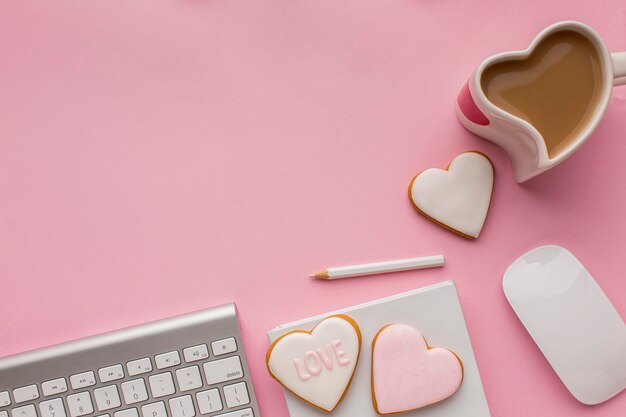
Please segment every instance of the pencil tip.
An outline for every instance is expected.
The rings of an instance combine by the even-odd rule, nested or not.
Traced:
[[[317,279],[328,279],[329,277],[328,272],[327,270],[323,270],[310,275],[310,277]]]

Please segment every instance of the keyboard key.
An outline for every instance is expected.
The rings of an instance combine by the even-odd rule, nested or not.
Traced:
[[[96,416],[97,417],[110,417],[110,415],[108,414],[105,414]]]
[[[101,382],[104,383],[124,378],[124,374],[122,365],[116,364],[118,365],[114,365],[99,369],[98,374]]]
[[[153,403],[142,406],[141,409],[143,417],[167,417],[167,413],[166,411],[164,401]]]
[[[218,356],[230,353],[237,351],[237,346],[236,341],[233,337],[221,340],[215,341],[211,343],[211,347],[214,355]]]
[[[203,366],[207,384],[210,385],[219,383],[240,378],[244,376],[239,356],[236,356],[206,363]]]
[[[247,408],[247,409],[240,410],[224,414],[222,414],[214,416],[215,417],[254,417],[254,413],[252,409],[251,408]]]
[[[171,373],[168,372],[160,374],[154,375],[149,377],[149,382],[152,395],[154,398],[158,398],[164,396],[173,394],[175,391],[174,384]]]
[[[172,416],[170,417],[194,417],[196,414],[193,404],[192,396],[188,395],[184,395],[186,396],[176,397],[169,400],[169,404]]]
[[[207,344],[197,345],[198,346],[189,347],[183,350],[184,360],[189,363],[200,360],[207,359],[209,356],[208,348]]]
[[[198,388],[202,386],[202,381],[200,373],[198,366],[193,366],[191,367],[184,368],[176,370],[176,376],[178,381],[178,385],[181,391],[186,391]]]
[[[58,378],[58,379],[47,381],[42,383],[42,387],[43,395],[47,397],[48,396],[54,395],[66,392],[68,389],[67,384],[65,378]]]
[[[7,406],[11,404],[11,400],[10,395],[8,391],[2,391],[4,392],[0,392],[0,407],[2,407]]]
[[[139,378],[131,381],[125,382],[121,385],[124,398],[126,404],[130,405],[139,402],[147,400],[148,398],[147,388],[143,379]]]
[[[44,401],[39,404],[40,413],[40,417],[66,417],[66,413],[65,408],[63,402],[61,398],[58,398],[47,401]]]
[[[12,417],[37,417],[37,415],[36,410],[34,405],[30,404],[25,406],[12,409]]]
[[[228,408],[234,408],[240,406],[249,404],[250,400],[246,383],[245,382],[241,382],[236,384],[225,386],[223,388],[224,395],[226,403]]]
[[[37,385],[31,385],[19,388],[13,390],[13,395],[16,403],[21,403],[34,400],[39,398],[39,391]]]
[[[0,411],[0,417],[9,417],[8,411]]]
[[[109,386],[105,387],[94,390],[94,395],[97,407],[99,411],[105,411],[114,408],[119,407],[121,404],[119,393],[117,388],[114,384]]]
[[[145,373],[152,372],[152,366],[150,358],[143,358],[141,359],[135,360],[127,363],[127,368],[129,376],[133,376]]]
[[[200,414],[207,414],[222,410],[223,406],[218,389],[213,389],[205,391],[199,392],[196,394],[196,398],[199,408]]]
[[[128,409],[120,411],[114,413],[114,417],[139,417],[138,412],[136,408],[130,408],[132,409]]]
[[[179,365],[181,362],[179,354],[177,351],[173,351],[166,353],[160,354],[155,357],[155,360],[157,369],[162,369],[170,367]]]
[[[89,392],[83,392],[76,394],[70,395],[66,398],[70,413],[71,417],[79,417],[85,415],[90,414],[94,412],[93,406]]]
[[[72,389],[76,390],[79,389],[95,385],[96,381],[95,375],[93,371],[90,371],[70,376],[70,382]]]

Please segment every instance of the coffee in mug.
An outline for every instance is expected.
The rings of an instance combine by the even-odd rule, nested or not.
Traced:
[[[588,38],[574,31],[565,30],[551,34],[545,38],[529,58],[521,61],[510,61],[494,64],[486,68],[481,78],[481,86],[488,100],[498,107],[526,121],[536,128],[542,136],[550,158],[556,156],[572,142],[588,124],[595,114],[602,90],[602,62],[596,48]]]
[[[523,182],[555,166],[567,158],[583,144],[595,129],[606,111],[614,85],[626,84],[626,52],[611,54],[602,40],[594,30],[581,22],[565,21],[552,25],[541,32],[526,50],[500,53],[483,61],[472,75],[458,96],[456,110],[460,122],[470,131],[501,146],[511,157],[516,182]]]

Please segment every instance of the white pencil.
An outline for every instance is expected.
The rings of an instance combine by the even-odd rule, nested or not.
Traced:
[[[444,255],[433,256],[405,259],[349,266],[329,268],[310,275],[312,278],[329,280],[336,279],[385,273],[435,267],[439,267],[444,265]]]

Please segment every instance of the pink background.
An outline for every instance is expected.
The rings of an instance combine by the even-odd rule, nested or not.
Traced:
[[[596,27],[612,50],[626,50],[626,4],[623,0],[589,1],[268,0],[0,1],[0,308],[0,356],[235,300],[239,306],[243,332],[263,415],[287,417],[281,391],[264,370],[265,331],[281,323],[449,279],[456,281],[493,416],[624,416],[626,394],[593,408],[579,404],[569,395],[513,314],[501,291],[501,274],[516,257],[539,244],[556,243],[568,247],[589,268],[622,315],[626,317],[626,281],[624,275],[626,184],[626,88],[616,89],[606,118],[588,144],[562,165],[522,186],[513,183],[510,162],[500,149],[464,131],[452,111],[457,94],[474,67],[486,56],[505,49],[523,48],[541,28],[559,19],[576,18]],[[475,148],[492,156],[497,172],[492,209],[479,241],[466,241],[416,215],[405,194],[408,183],[417,170],[445,165],[459,152]],[[444,253],[449,263],[442,269],[332,282],[312,282],[306,275],[325,266]]]

